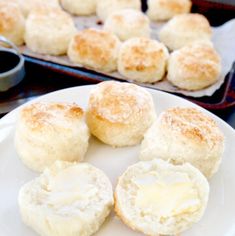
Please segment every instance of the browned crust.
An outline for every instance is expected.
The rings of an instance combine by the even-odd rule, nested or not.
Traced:
[[[111,82],[104,82],[98,86],[100,86],[94,93],[90,95],[89,102],[89,107],[88,112],[95,117],[100,120],[109,122],[111,124],[123,124],[130,123],[130,119],[137,116],[138,114],[142,114],[149,111],[151,108],[151,96],[144,92],[146,90],[141,91],[140,88],[133,84],[126,83],[122,83],[110,81]],[[141,99],[145,102],[139,106],[138,101],[139,99]],[[115,89],[118,89],[122,87],[122,91],[119,92]],[[99,100],[99,95],[104,96]],[[123,104],[128,104],[128,106],[123,106]]]
[[[128,71],[128,70],[133,71],[151,71],[156,69],[157,67],[158,62],[164,59],[165,55],[165,53],[162,45],[159,43],[153,40],[144,38],[142,38],[137,41],[132,40],[133,44],[131,46],[130,41],[126,44],[124,43],[122,49],[121,47],[120,55],[120,59],[124,65],[124,69]]]
[[[164,0],[159,0],[159,5],[164,8],[170,9],[175,13],[182,13],[182,9],[186,9],[185,8],[186,3],[188,6],[187,7],[189,11],[190,11],[192,4],[192,2],[191,1],[187,1],[187,3],[186,1],[178,0],[170,0],[172,1],[166,0],[168,1]]]
[[[219,68],[220,62],[220,57],[213,47],[207,45],[202,43],[197,43],[199,44],[192,44],[192,46],[188,46],[183,48],[178,51],[177,56],[178,63],[180,63],[187,72],[192,74],[199,75],[197,79],[202,79],[202,80],[209,77],[214,77],[216,80],[219,72]]]
[[[93,61],[102,66],[105,66],[113,56],[113,48],[115,48],[118,42],[118,41],[114,35],[110,33],[104,31],[92,29],[86,29],[77,34],[74,38],[73,45],[73,50],[83,59],[87,59],[87,58]]]
[[[50,127],[53,127],[53,120],[58,118],[59,119],[64,119],[63,122],[76,120],[82,118],[84,114],[83,110],[78,106],[76,104],[68,103],[62,103],[48,102],[50,103],[42,102],[37,102],[32,104],[31,104],[23,108],[20,113],[20,121],[22,121],[33,131],[38,131],[46,129]]]
[[[208,139],[215,145],[219,143],[223,142],[223,136],[221,132],[215,132],[220,130],[219,129],[215,121],[210,117],[204,114],[196,108],[186,108],[174,107],[176,108],[171,108],[164,112],[160,118],[161,125],[167,128],[175,130],[175,132],[179,133],[191,140],[195,140],[195,142],[201,143],[207,143]]]

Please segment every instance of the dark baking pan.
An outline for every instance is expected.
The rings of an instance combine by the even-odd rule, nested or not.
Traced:
[[[64,66],[58,64],[37,59],[25,55],[27,75],[23,82],[14,88],[11,89],[5,93],[0,93],[0,105],[5,104],[5,112],[1,111],[1,105],[0,108],[0,113],[4,113],[11,109],[8,103],[13,104],[19,101],[23,103],[25,99],[41,95],[55,90],[73,86],[96,83],[102,81],[113,79],[113,78],[87,69],[75,68]],[[224,83],[221,88],[210,97],[194,98],[187,97],[180,95],[181,96],[192,101],[209,110],[221,110],[235,106],[235,78],[234,67],[227,76]],[[218,0],[212,0],[208,1],[204,0],[193,0],[193,6],[192,11],[201,13],[205,15],[213,26],[222,24],[235,17],[235,6],[221,3],[214,3],[211,1],[220,1]],[[145,0],[143,0],[143,10],[146,10],[147,5]],[[221,0],[222,1],[230,1],[228,0]]]
[[[197,12],[202,14],[206,16],[212,26],[218,26],[230,20],[231,19],[235,18],[235,1],[233,0],[192,0],[193,3],[192,12]]]

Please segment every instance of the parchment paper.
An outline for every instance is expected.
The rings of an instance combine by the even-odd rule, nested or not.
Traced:
[[[209,87],[205,89],[197,91],[187,91],[178,89],[169,82],[168,82],[165,77],[162,81],[151,84],[148,83],[140,84],[150,88],[153,88],[165,91],[183,94],[189,96],[195,97],[210,96],[223,84],[226,75],[230,70],[235,59],[235,19],[233,19],[221,26],[212,28],[213,30],[213,34],[212,41],[216,50],[217,50],[220,55],[222,59],[222,71],[220,75],[219,79],[216,83]],[[20,50],[23,54],[48,61],[54,62],[60,64],[75,67],[83,67],[82,65],[74,64],[70,62],[67,56],[56,56],[41,55],[33,52],[29,50],[26,46],[21,46]],[[74,17],[74,19],[77,29],[80,30],[91,27],[96,28],[102,28],[102,25],[98,24],[98,19],[95,15],[90,17]],[[152,38],[158,39],[158,33],[163,24],[151,23],[152,33]],[[127,79],[121,75],[117,72],[112,73],[108,73],[100,72],[106,75],[112,76],[113,78],[117,78],[133,82]]]

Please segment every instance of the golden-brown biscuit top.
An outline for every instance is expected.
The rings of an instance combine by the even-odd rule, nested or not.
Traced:
[[[190,1],[174,0],[159,0],[159,6],[163,8],[167,8],[168,9],[173,11],[171,12],[177,13],[181,13],[183,8],[185,8],[185,4],[189,5],[190,7],[188,8],[191,8],[192,3]]]
[[[119,42],[115,35],[111,33],[100,30],[94,29],[86,29],[76,34],[74,39],[73,48],[74,51],[78,52],[80,58],[84,59],[88,58],[93,61],[100,65],[101,65],[105,66],[108,62],[112,56],[113,50],[113,48],[115,48],[117,43]]]
[[[91,92],[89,103],[89,107],[90,111],[101,119],[104,119],[110,122],[115,123],[129,123],[130,120],[137,119],[136,117],[144,112],[148,111],[152,109],[151,105],[152,99],[150,94],[142,88],[136,85],[128,83],[124,83],[109,81],[98,84],[97,88]]]
[[[213,77],[216,77],[218,75],[218,71],[220,71],[220,66],[221,60],[219,55],[211,45],[207,43],[200,42],[198,43],[194,43],[187,46],[175,52],[177,57],[178,63],[180,63],[182,67],[185,71],[185,73],[195,77],[196,74],[199,79],[204,79],[214,75]]]
[[[42,102],[37,102],[24,107],[20,112],[20,121],[18,122],[23,122],[27,127],[33,131],[38,132],[49,129],[66,129],[71,127],[76,122],[82,119],[84,112],[80,107],[75,104],[70,103]]]
[[[167,55],[167,51],[164,47],[163,44],[160,43],[155,40],[153,40],[145,38],[133,38],[123,44],[123,47],[122,54],[120,55],[124,65],[125,65],[125,70],[148,71],[156,68],[156,66],[160,60],[162,60],[166,58],[168,54]]]
[[[200,144],[210,144],[211,147],[219,143],[222,143],[224,138],[223,135],[219,129],[216,122],[211,118],[195,108],[186,108],[174,107],[176,108],[171,108],[162,113],[162,114],[159,118],[162,129],[170,130],[176,135],[180,135],[180,137],[190,139],[192,142]]]

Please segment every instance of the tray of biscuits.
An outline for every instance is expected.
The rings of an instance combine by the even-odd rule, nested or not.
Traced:
[[[77,72],[77,78],[83,77],[83,71],[91,79],[97,79],[108,78],[129,81],[143,86],[193,97],[211,96],[223,85],[226,76],[231,69],[234,59],[233,55],[234,47],[232,38],[235,33],[235,24],[234,19],[219,27],[212,27],[206,17],[198,13],[190,13],[193,3],[189,0],[180,1],[174,0],[173,2],[154,0],[148,1],[148,7],[145,13],[140,10],[146,6],[146,2],[138,0],[127,1],[107,0],[97,1],[93,0],[87,1],[75,1],[61,0],[60,3],[56,0],[50,2],[34,0],[15,0],[10,3],[3,0],[0,8],[3,13],[2,21],[5,25],[1,33],[18,45],[23,53],[29,60],[45,62],[51,62],[50,66],[52,70],[59,68],[64,75],[70,68]],[[5,24],[7,18],[12,19],[12,24]],[[61,68],[52,65],[61,65]],[[96,76],[97,72],[100,76]]]
[[[1,198],[0,209],[0,221],[1,235],[8,236],[16,235],[21,236],[75,236],[79,235],[116,236],[124,235],[133,236],[149,235],[218,236],[233,236],[235,211],[234,205],[235,187],[234,130],[222,120],[199,106],[177,96],[125,82],[107,81],[95,85],[81,86],[58,91],[45,95],[14,110],[0,120],[0,179]]]

